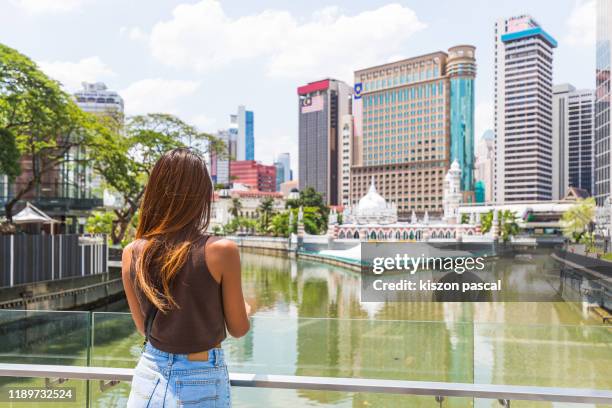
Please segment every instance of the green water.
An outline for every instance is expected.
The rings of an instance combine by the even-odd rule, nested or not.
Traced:
[[[360,303],[360,279],[356,273],[328,265],[243,252],[243,284],[246,297],[255,312],[250,333],[240,340],[228,339],[224,344],[231,371],[276,374],[442,381],[612,389],[612,326],[604,326],[592,317],[581,303],[562,302],[550,303]],[[97,312],[91,322],[87,313],[64,317],[42,329],[51,333],[44,342],[28,341],[28,337],[36,338],[36,328],[30,328],[3,350],[2,361],[87,365],[122,367],[133,367],[140,352],[141,337],[134,331],[129,314]],[[233,399],[235,407],[439,407],[432,397],[401,397],[393,395],[283,390],[245,389],[233,388]],[[536,252],[531,262],[499,259],[495,268],[510,268],[515,279],[529,279],[546,285],[551,280],[547,276],[558,267],[546,251]],[[121,384],[102,393],[94,382],[89,385],[91,406],[124,406],[130,384]],[[441,403],[443,407],[497,407],[496,401],[452,398]],[[68,382],[79,388],[79,401],[74,404],[45,404],[45,406],[83,406],[87,392],[85,382]],[[575,405],[525,402],[516,401],[511,407],[569,407]],[[126,310],[124,302],[109,306],[108,310]],[[88,333],[92,333],[92,348],[87,351]],[[15,407],[28,406],[16,402]]]

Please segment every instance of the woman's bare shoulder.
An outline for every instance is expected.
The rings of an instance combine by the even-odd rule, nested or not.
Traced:
[[[210,257],[219,258],[223,258],[229,256],[233,256],[238,254],[238,247],[235,242],[229,239],[223,238],[213,237],[208,240],[206,247],[206,254]]]

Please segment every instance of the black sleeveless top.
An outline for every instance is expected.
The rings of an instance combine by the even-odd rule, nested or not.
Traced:
[[[170,292],[179,307],[174,307],[164,313],[160,311],[156,313],[149,335],[149,341],[155,348],[169,353],[184,354],[208,350],[214,347],[226,338],[225,320],[223,310],[221,286],[210,273],[205,260],[205,246],[209,236],[204,234],[200,239],[196,240],[191,247],[186,263],[173,279],[170,286]],[[141,311],[146,321],[146,316],[154,311],[155,307],[146,297],[135,280],[135,268],[146,240],[136,240],[132,246],[132,260],[130,273]]]

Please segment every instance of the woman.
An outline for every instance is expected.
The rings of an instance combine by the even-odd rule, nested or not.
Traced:
[[[201,158],[187,149],[175,149],[163,155],[155,165],[147,184],[140,209],[136,240],[123,250],[122,274],[126,295],[134,322],[139,332],[146,336],[143,351],[134,373],[128,407],[230,407],[230,386],[221,343],[226,338],[226,329],[234,337],[242,337],[249,329],[249,307],[244,300],[241,287],[240,259],[236,245],[230,240],[212,238],[205,234],[210,218],[213,187],[204,162]]]

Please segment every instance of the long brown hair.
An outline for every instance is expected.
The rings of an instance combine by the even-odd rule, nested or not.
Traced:
[[[165,153],[157,162],[150,175],[139,210],[139,221],[135,238],[146,240],[136,267],[136,282],[150,302],[163,312],[178,306],[170,292],[170,283],[186,262],[191,244],[207,229],[210,220],[213,186],[205,164],[202,158],[188,149],[180,148]],[[153,270],[159,271],[156,277]]]

